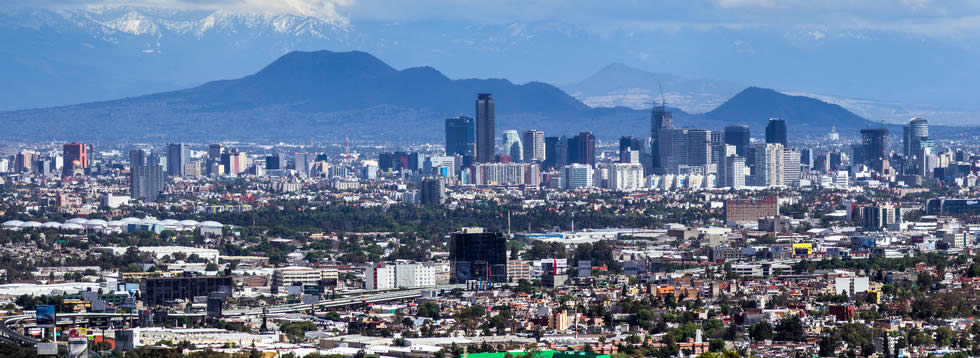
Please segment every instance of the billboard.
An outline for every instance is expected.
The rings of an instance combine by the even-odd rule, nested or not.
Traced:
[[[81,358],[88,357],[88,338],[70,338],[68,341],[68,358]]]
[[[44,328],[54,328],[56,323],[55,306],[51,305],[37,305],[36,308],[36,326]]]
[[[37,355],[41,356],[42,355],[58,355],[58,347],[56,343],[50,342],[37,342]]]

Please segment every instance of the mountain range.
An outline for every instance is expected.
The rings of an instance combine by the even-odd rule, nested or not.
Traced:
[[[746,87],[746,86],[724,81],[705,79],[691,79],[671,74],[647,72],[621,63],[614,63],[604,67],[597,72],[578,82],[559,86],[566,92],[593,107],[611,107],[622,106],[637,109],[649,108],[651,104],[664,101],[689,113],[705,113],[717,107]]]
[[[296,51],[284,55],[254,74],[237,79],[216,81],[192,88],[114,100],[40,109],[0,112],[0,133],[7,138],[82,140],[107,142],[169,140],[256,139],[266,141],[281,139],[337,138],[346,131],[368,138],[400,142],[441,141],[443,118],[460,115],[473,115],[477,93],[492,93],[496,102],[497,129],[540,129],[551,135],[593,131],[603,139],[624,135],[645,136],[649,131],[649,111],[625,107],[593,108],[551,85],[539,82],[516,84],[504,79],[450,79],[432,67],[416,67],[398,70],[366,52]],[[838,106],[807,97],[786,95],[773,90],[751,87],[742,91],[712,111],[696,115],[672,107],[675,127],[719,129],[729,124],[749,124],[756,135],[761,134],[769,117],[781,117],[788,120],[791,134],[826,133],[834,125],[843,135],[874,124]]]

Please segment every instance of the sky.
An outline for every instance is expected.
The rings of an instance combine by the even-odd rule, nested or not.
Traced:
[[[974,107],[968,110],[980,110],[972,95],[980,90],[980,72],[975,68],[980,58],[980,0],[502,0],[482,1],[445,0],[36,0],[7,2],[1,6],[26,6],[59,9],[135,6],[173,9],[214,10],[313,16],[371,38],[370,47],[331,49],[362,49],[399,68],[430,65],[452,77],[504,77],[520,83],[535,80],[558,84],[575,82],[615,61],[648,71],[669,73],[696,78],[709,78],[796,92],[904,102],[923,100],[933,104]]]
[[[384,0],[34,0],[25,2],[11,2],[7,6],[63,8],[114,6],[139,6],[178,9],[218,9],[307,15],[335,22],[382,21],[415,21],[438,20],[464,21],[476,24],[492,24],[519,22],[559,22],[575,24],[596,32],[621,31],[673,31],[688,29],[766,27],[791,29],[812,28],[816,38],[822,32],[860,31],[869,30],[921,35],[943,40],[974,40],[980,27],[980,0],[696,0],[674,1],[639,0],[574,1],[546,0],[497,0],[493,1],[425,0],[400,1]]]

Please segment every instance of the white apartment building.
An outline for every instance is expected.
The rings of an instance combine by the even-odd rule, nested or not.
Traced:
[[[367,266],[365,269],[365,289],[383,289],[406,288],[427,287],[436,286],[436,281],[437,271],[436,266],[430,263],[418,263],[398,262],[393,264],[381,263],[374,265]]]
[[[627,192],[641,190],[645,187],[642,165],[637,163],[613,163],[609,168],[608,188],[612,190]]]

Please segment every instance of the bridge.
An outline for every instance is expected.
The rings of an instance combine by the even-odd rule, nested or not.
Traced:
[[[222,315],[226,317],[239,317],[256,316],[264,314],[276,314],[302,312],[312,308],[316,310],[395,301],[420,298],[425,290],[462,288],[466,285],[445,285],[423,289],[357,291],[370,293],[323,301],[313,304],[288,304],[257,308],[230,310],[223,311]],[[34,315],[17,315],[13,316],[0,317],[0,339],[21,344],[37,345],[38,340],[21,333],[10,327],[35,320]],[[110,320],[118,319],[122,320],[135,318],[136,314],[128,313],[114,313],[81,312],[77,313],[57,313],[58,326],[66,325],[70,326],[80,323],[87,323],[90,319],[104,317]],[[186,317],[199,318],[204,317],[205,313],[168,313],[168,317],[175,318]],[[23,327],[32,327],[34,323],[21,325]]]

